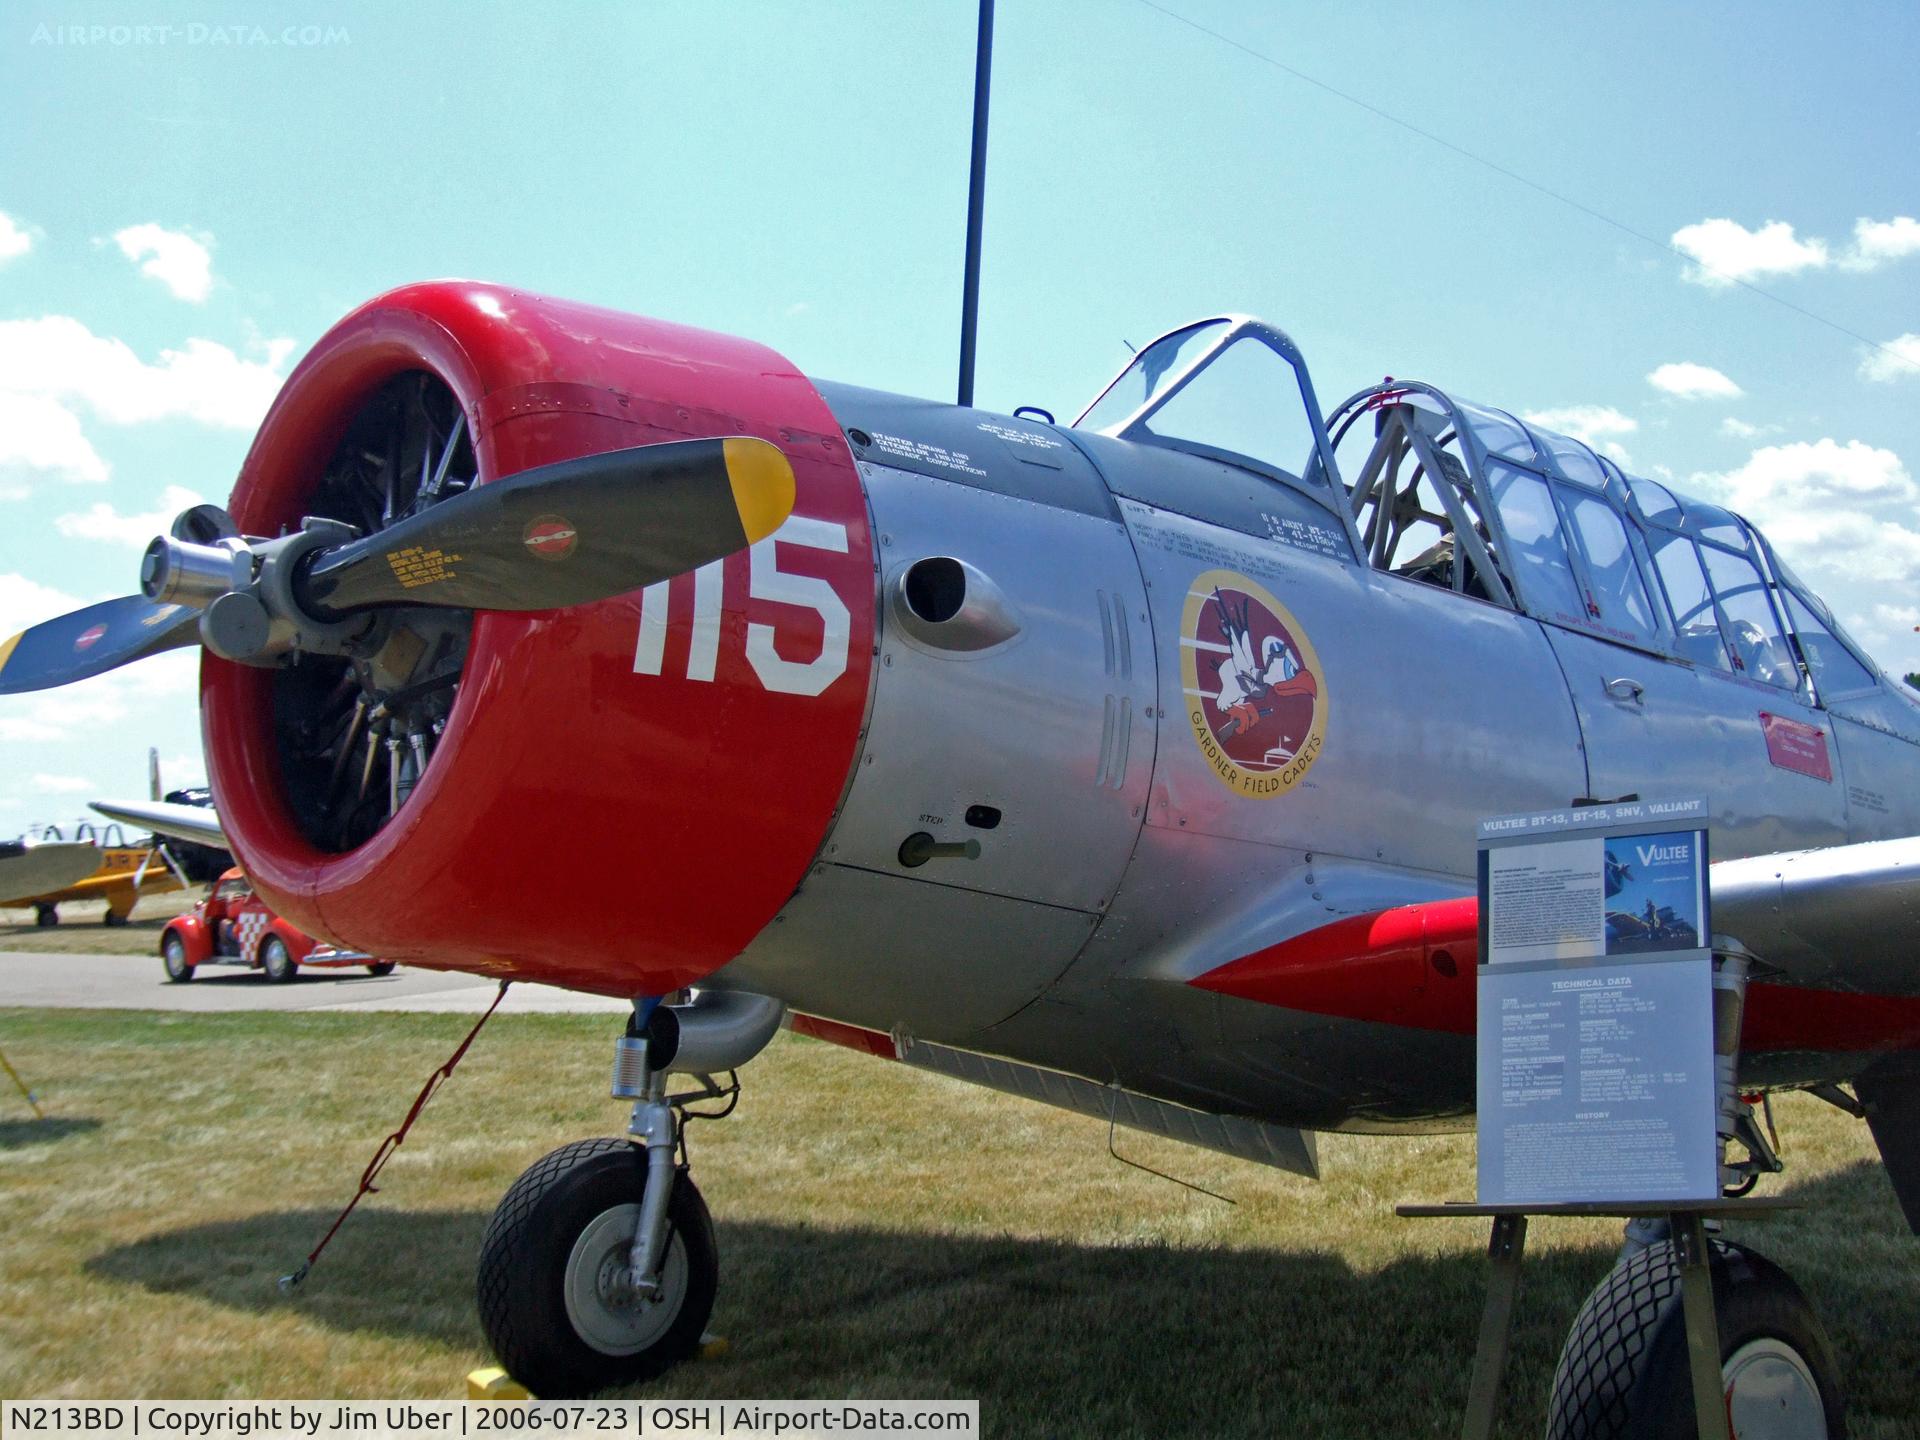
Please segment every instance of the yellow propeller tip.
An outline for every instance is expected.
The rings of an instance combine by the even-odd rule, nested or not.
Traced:
[[[19,632],[0,643],[0,670],[4,670],[6,664],[25,632]]]
[[[790,463],[778,447],[766,441],[747,437],[723,439],[723,451],[734,502],[748,543],[756,543],[775,532],[791,514],[795,500],[795,479]]]

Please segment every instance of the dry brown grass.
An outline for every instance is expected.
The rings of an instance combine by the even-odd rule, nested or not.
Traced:
[[[704,1397],[976,1396],[993,1435],[1448,1435],[1456,1432],[1485,1281],[1480,1224],[1396,1220],[1393,1201],[1471,1194],[1472,1139],[1323,1140],[1320,1185],[1122,1134],[1121,1151],[1235,1197],[1228,1207],[1108,1160],[1104,1126],[790,1037],[753,1065],[738,1116],[694,1131],[695,1173],[717,1217],[724,1271],[714,1326],[734,1342],[727,1358],[685,1367],[646,1393]],[[486,1361],[470,1295],[477,1241],[494,1204],[519,1170],[565,1140],[621,1129],[621,1107],[604,1098],[612,1028],[603,1016],[522,1016],[496,1020],[297,1298],[276,1290],[350,1193],[365,1158],[470,1021],[458,1016],[198,1015],[0,1011],[0,1044],[44,1093],[57,1120],[41,1129],[0,1094],[0,1393],[9,1396],[457,1396],[465,1371]],[[1788,1267],[1817,1301],[1844,1359],[1858,1438],[1920,1435],[1920,1247],[1907,1233],[1862,1126],[1797,1096],[1781,1107],[1792,1184],[1808,1211],[1738,1231]],[[1503,1434],[1537,1436],[1558,1343],[1585,1290],[1608,1268],[1616,1225],[1563,1222],[1536,1224]]]

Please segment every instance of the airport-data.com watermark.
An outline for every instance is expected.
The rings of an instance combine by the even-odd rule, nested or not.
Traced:
[[[172,25],[126,23],[118,24],[86,23],[55,24],[39,23],[30,34],[30,46],[70,48],[148,47],[252,48],[327,48],[351,45],[348,27],[328,24],[266,25],[192,22]]]

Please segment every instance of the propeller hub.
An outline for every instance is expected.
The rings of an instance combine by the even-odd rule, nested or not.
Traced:
[[[154,602],[181,604],[202,610],[224,594],[249,587],[253,578],[253,551],[243,540],[224,540],[208,546],[168,536],[158,536],[148,545],[141,562],[140,585],[143,596]]]

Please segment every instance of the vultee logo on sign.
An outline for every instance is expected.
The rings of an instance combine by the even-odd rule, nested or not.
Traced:
[[[1663,862],[1683,862],[1691,859],[1691,846],[1684,843],[1670,845],[1649,844],[1637,847],[1635,852],[1639,861],[1643,866]]]

